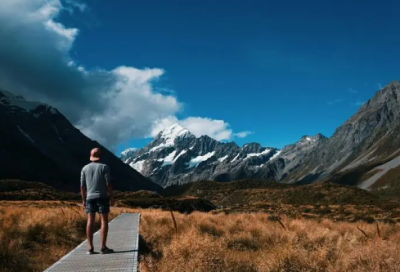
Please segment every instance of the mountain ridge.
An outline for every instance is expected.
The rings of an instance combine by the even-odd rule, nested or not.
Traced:
[[[39,102],[26,101],[22,96],[15,95],[8,91],[0,90],[0,127],[2,132],[0,136],[0,166],[0,179],[19,179],[29,181],[38,181],[43,182],[55,188],[70,191],[79,191],[79,181],[80,171],[85,164],[89,163],[89,154],[91,149],[95,147],[101,147],[104,162],[109,164],[115,189],[120,190],[137,190],[141,189],[156,190],[161,189],[142,175],[123,163],[111,152],[97,142],[90,139],[83,134],[76,128],[56,109],[49,105]]]
[[[400,151],[400,119],[400,81],[393,81],[380,90],[339,127],[335,131],[330,139],[319,133],[313,136],[303,135],[298,142],[288,145],[281,149],[263,147],[256,143],[249,143],[239,147],[233,141],[224,145],[208,137],[198,137],[190,136],[191,141],[200,141],[203,149],[196,149],[197,153],[190,153],[180,154],[182,147],[187,147],[187,143],[183,143],[179,139],[166,149],[160,156],[140,157],[143,153],[136,153],[129,160],[129,164],[135,163],[139,157],[141,162],[143,174],[164,187],[177,184],[182,184],[206,179],[220,181],[231,181],[246,178],[255,178],[270,179],[285,183],[295,183],[306,184],[321,180],[343,183],[343,175],[357,171],[361,171],[353,181],[346,181],[345,184],[349,183],[368,190],[377,180],[370,182],[365,186],[364,179],[374,171],[378,171],[377,166],[396,160]],[[158,171],[149,160],[156,158],[160,159],[169,154],[173,159],[178,155],[177,159],[169,163],[171,170],[164,171],[158,176],[152,173]],[[197,161],[207,154],[205,160],[199,165],[202,173],[184,171],[175,165],[180,160],[187,162],[198,157]],[[270,156],[266,158],[261,156],[266,149],[271,149]],[[176,177],[185,173],[187,181]],[[248,145],[252,150],[244,151]],[[153,140],[145,149],[155,143]],[[394,167],[400,165],[393,162]],[[373,165],[365,168],[364,165]]]
[[[143,148],[136,151],[128,156],[125,155],[130,150],[121,152],[120,158],[137,170],[157,183],[164,187],[177,184],[183,184],[199,180],[210,179],[221,181],[229,181],[246,177],[249,172],[256,173],[258,168],[262,168],[265,164],[278,158],[282,150],[271,147],[264,147],[260,144],[255,142],[248,143],[240,147],[234,142],[223,143],[205,135],[196,138],[192,133],[178,124],[174,124],[158,133],[156,137],[147,145]],[[305,135],[299,142],[316,142],[326,137],[321,134],[314,136]]]

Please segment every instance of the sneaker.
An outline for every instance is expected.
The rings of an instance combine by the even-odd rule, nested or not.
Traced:
[[[87,251],[87,254],[90,255],[94,254],[94,249],[91,249]]]
[[[114,250],[107,247],[103,248],[100,250],[101,255],[102,254],[105,254],[114,253]]]

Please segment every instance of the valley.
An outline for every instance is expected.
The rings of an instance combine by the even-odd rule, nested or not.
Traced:
[[[250,1],[198,1],[0,0],[0,272],[71,272],[105,271],[156,272],[400,272],[400,97],[399,60],[400,1]]]
[[[296,185],[282,184],[271,181],[246,179],[238,181],[224,183],[212,181],[204,181],[166,188],[158,193],[150,191],[124,192],[116,191],[115,196],[118,207],[142,209],[155,209],[178,212],[184,214],[190,214],[194,212],[202,212],[218,214],[262,213],[267,216],[279,218],[283,216],[294,219],[308,219],[317,221],[328,219],[337,222],[355,222],[397,224],[400,220],[400,203],[398,202],[352,186],[345,186],[332,183],[319,183],[307,185]],[[18,201],[22,203],[30,203],[30,201],[66,201],[79,206],[81,201],[79,194],[57,190],[41,183],[37,183],[9,180],[0,182],[0,201]]]
[[[184,271],[200,267],[200,271],[295,271],[377,271],[391,271],[400,265],[395,260],[399,259],[394,248],[399,235],[400,209],[399,181],[400,131],[400,82],[393,82],[381,89],[329,138],[322,135],[304,136],[297,142],[280,149],[249,142],[241,147],[233,142],[220,142],[208,136],[197,137],[177,123],[163,130],[145,147],[127,149],[118,157],[80,132],[55,108],[39,102],[26,101],[23,97],[4,91],[0,91],[0,162],[4,167],[0,167],[0,237],[2,241],[0,271],[41,271],[84,240],[85,219],[78,191],[80,168],[87,163],[89,150],[95,146],[100,146],[111,169],[116,201],[112,217],[124,212],[140,212],[143,216],[141,229],[140,266],[142,271]],[[170,257],[186,264],[170,266]],[[175,215],[178,229],[174,229],[171,213]],[[198,246],[196,252],[190,251],[194,240]],[[45,246],[49,251],[32,253]],[[33,255],[30,260],[24,258],[28,254]]]
[[[197,137],[177,123],[163,130],[146,146],[140,149],[130,148],[120,154],[119,158],[103,147],[106,161],[112,169],[115,188],[120,191],[150,190],[159,192],[163,188],[206,180],[225,182],[247,179],[269,180],[285,184],[311,184],[315,182],[331,182],[344,185],[349,185],[372,191],[379,195],[397,199],[398,194],[393,192],[392,188],[396,188],[397,170],[400,164],[400,139],[397,135],[400,130],[400,82],[394,81],[381,89],[368,101],[329,138],[319,134],[312,136],[303,136],[298,142],[285,146],[282,150],[272,147],[264,147],[257,143],[249,143],[239,147],[235,142],[220,142],[208,136]],[[3,90],[0,95],[0,126],[5,133],[0,134],[1,161],[0,178],[42,182],[57,189],[75,192],[79,190],[78,180],[80,168],[87,162],[87,155],[90,149],[100,144],[89,139],[77,129],[56,109],[46,104],[26,100],[22,97]],[[17,156],[23,148],[25,155],[21,158]]]

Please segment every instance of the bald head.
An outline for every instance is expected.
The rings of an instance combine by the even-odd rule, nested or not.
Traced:
[[[93,148],[90,153],[90,160],[93,161],[98,161],[100,159],[101,155],[101,150],[98,148]]]

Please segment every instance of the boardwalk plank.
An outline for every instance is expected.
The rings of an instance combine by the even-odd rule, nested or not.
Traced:
[[[123,213],[109,223],[109,231],[107,241],[108,246],[117,252],[110,254],[101,254],[87,255],[87,240],[85,241],[46,270],[44,272],[61,272],[74,271],[78,272],[101,271],[117,271],[136,272],[138,265],[139,233],[139,228],[140,214],[133,214]],[[100,248],[101,243],[100,230],[94,234],[94,242],[95,252],[98,253]]]

